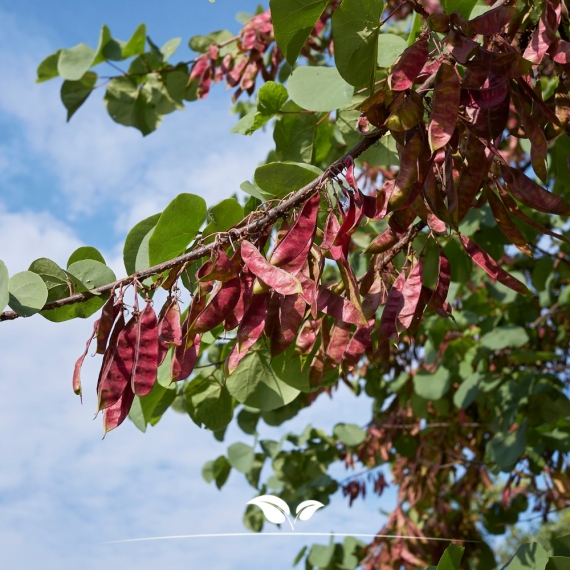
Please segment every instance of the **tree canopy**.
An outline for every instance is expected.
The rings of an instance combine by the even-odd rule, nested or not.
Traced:
[[[112,120],[149,136],[168,115],[200,102],[218,82],[230,88],[236,136],[250,136],[260,129],[272,130],[275,147],[237,193],[208,209],[203,197],[187,193],[176,195],[165,209],[129,230],[124,246],[125,277],[117,278],[95,247],[82,247],[71,254],[65,269],[45,257],[32,262],[28,270],[11,276],[0,261],[1,321],[38,314],[56,323],[101,313],[73,372],[73,391],[82,396],[81,366],[93,341],[102,360],[96,388],[106,434],[128,418],[143,432],[171,408],[186,414],[220,441],[233,418],[251,443],[236,443],[204,466],[203,479],[222,488],[232,470],[243,473],[257,494],[274,494],[293,507],[309,500],[327,504],[340,487],[351,505],[369,491],[381,495],[389,485],[397,487],[397,505],[378,533],[399,538],[314,545],[298,553],[307,568],[416,568],[438,563],[439,570],[460,568],[491,569],[498,563],[488,542],[531,512],[544,518],[570,505],[570,406],[567,371],[570,348],[570,95],[570,21],[564,0],[525,1],[435,0],[270,0],[270,9],[239,15],[244,27],[236,34],[225,29],[189,39],[193,60],[173,63],[180,37],[156,46],[141,23],[128,41],[117,40],[104,25],[96,48],[82,44],[50,54],[38,67],[38,83],[61,77],[61,99],[70,120],[94,91],[104,90],[103,101]],[[371,417],[337,424],[331,434],[312,426],[276,441],[257,439],[257,424],[280,425],[323,396],[335,396],[340,383],[371,399]],[[570,537],[522,545],[506,568],[569,568]],[[254,532],[265,525],[262,510],[249,504],[243,522]],[[341,461],[350,471],[343,481],[330,477],[329,467]],[[154,304],[155,293],[162,288],[169,296],[161,309]],[[119,70],[111,76],[97,76],[103,63]],[[260,475],[267,462],[274,472],[264,480]]]

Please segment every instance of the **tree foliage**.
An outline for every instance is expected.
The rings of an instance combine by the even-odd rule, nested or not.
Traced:
[[[258,422],[278,426],[342,384],[372,400],[372,416],[365,425],[338,424],[331,435],[310,425],[302,434],[288,434],[281,440],[238,444],[204,466],[203,477],[221,488],[234,468],[262,495],[270,490],[293,507],[312,499],[326,504],[340,487],[351,503],[369,490],[381,496],[388,484],[397,486],[397,505],[378,534],[399,535],[396,540],[317,545],[300,553],[307,568],[415,568],[439,561],[438,570],[458,568],[464,550],[470,568],[493,568],[496,563],[485,537],[503,533],[529,509],[544,516],[570,505],[570,404],[568,388],[570,276],[569,187],[570,122],[568,12],[562,0],[487,4],[469,0],[382,2],[378,0],[271,0],[270,9],[248,17],[238,35],[224,30],[189,39],[196,56],[191,62],[170,63],[180,38],[156,47],[141,24],[126,43],[114,38],[104,25],[96,49],[83,44],[49,55],[38,67],[38,81],[62,77],[61,98],[70,118],[95,89],[105,88],[104,102],[112,120],[148,135],[183,104],[207,97],[215,82],[233,88],[234,110],[241,116],[231,132],[248,136],[263,128],[272,128],[275,148],[242,188],[247,200],[227,199],[208,210],[202,197],[180,193],[161,213],[140,222],[128,233],[123,254],[127,277],[117,280],[94,247],[74,251],[65,270],[46,258],[34,261],[28,271],[11,276],[0,263],[0,302],[11,305],[2,321],[39,314],[56,323],[102,311],[73,376],[74,391],[81,395],[80,367],[93,339],[103,357],[96,390],[106,432],[119,426],[128,416],[143,431],[172,407],[221,438],[234,417],[245,435],[255,435]],[[506,568],[564,568],[568,539],[559,543],[523,545]],[[96,65],[128,61],[128,71],[98,84]],[[247,527],[258,532],[264,524],[261,510],[250,504],[243,519]],[[340,461],[359,471],[338,482],[328,474],[328,466]],[[152,299],[157,288],[168,290],[168,299],[157,316]],[[432,540],[407,540],[403,536],[458,540],[463,548]],[[274,474],[261,481],[261,467],[270,461]],[[192,296],[187,308],[181,309],[182,291]]]

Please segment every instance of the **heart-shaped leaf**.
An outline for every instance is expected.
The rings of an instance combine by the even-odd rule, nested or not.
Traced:
[[[314,500],[307,500],[300,503],[297,508],[296,511],[297,518],[303,521],[309,520],[314,514],[317,510],[325,506],[324,504],[318,501]]]
[[[258,506],[262,511],[268,521],[277,524],[284,523],[290,513],[290,510],[287,504],[281,499],[272,495],[262,495],[251,500],[246,503]]]

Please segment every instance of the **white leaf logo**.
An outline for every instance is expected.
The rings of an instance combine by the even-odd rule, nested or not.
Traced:
[[[296,515],[297,515],[295,520],[300,519],[298,520],[306,521],[310,519],[318,509],[324,507],[324,504],[318,501],[314,500],[308,500],[299,504],[296,510]]]
[[[287,519],[293,529],[293,526],[288,516],[290,512],[289,506],[281,498],[271,495],[262,495],[251,500],[246,503],[258,506],[262,511],[267,520],[275,524],[281,524]]]

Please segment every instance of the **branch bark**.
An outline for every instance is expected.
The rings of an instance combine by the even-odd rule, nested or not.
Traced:
[[[188,263],[210,255],[212,251],[219,246],[238,243],[249,236],[260,232],[275,223],[277,219],[305,201],[343,168],[345,159],[349,157],[355,159],[372,146],[386,133],[388,129],[379,129],[361,141],[344,155],[329,166],[325,172],[315,180],[275,206],[264,212],[256,219],[247,223],[242,227],[231,229],[227,232],[217,234],[217,239],[212,243],[198,247],[185,254],[163,263],[138,272],[109,284],[93,290],[98,293],[105,293],[121,287],[127,286],[136,281],[142,281],[179,265]],[[42,310],[49,310],[73,304],[84,302],[94,296],[89,292],[83,292],[45,304]],[[0,316],[0,321],[14,320],[20,316],[12,311],[5,311]]]

